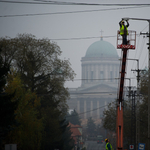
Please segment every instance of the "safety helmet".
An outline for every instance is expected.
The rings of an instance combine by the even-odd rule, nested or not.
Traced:
[[[121,21],[121,23],[124,23],[124,21]]]
[[[106,143],[108,140],[108,138],[106,138],[105,141]]]

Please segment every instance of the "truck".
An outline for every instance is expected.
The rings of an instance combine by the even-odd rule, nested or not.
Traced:
[[[98,144],[102,144],[103,142],[103,136],[101,135],[97,135],[97,142]]]

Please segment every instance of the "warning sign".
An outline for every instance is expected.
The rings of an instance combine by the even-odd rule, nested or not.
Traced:
[[[129,150],[134,150],[134,145],[129,145]]]

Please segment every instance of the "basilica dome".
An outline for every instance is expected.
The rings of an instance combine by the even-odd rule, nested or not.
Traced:
[[[104,41],[103,40],[103,39],[100,40],[95,42],[89,46],[86,52],[85,58],[86,57],[118,57],[118,56],[117,52],[115,48],[111,43]]]

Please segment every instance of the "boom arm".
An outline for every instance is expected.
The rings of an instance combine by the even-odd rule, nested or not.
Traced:
[[[117,150],[123,150],[123,102],[122,104],[123,92],[124,83],[125,73],[126,65],[127,53],[128,49],[123,49],[123,55],[122,62],[121,73],[120,84],[119,91],[119,95],[117,109]]]

